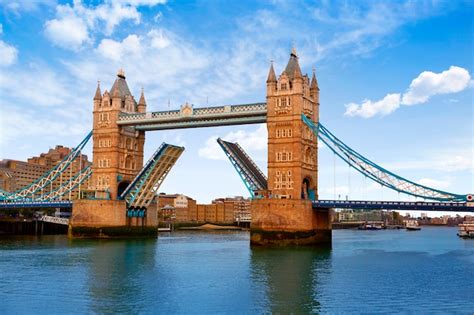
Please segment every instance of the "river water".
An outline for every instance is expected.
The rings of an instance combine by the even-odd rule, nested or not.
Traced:
[[[291,313],[458,313],[474,314],[474,240],[463,240],[457,237],[455,228],[425,227],[420,231],[391,230],[379,231],[336,230],[333,233],[333,248],[329,250],[301,249],[250,249],[248,232],[178,232],[170,234],[160,234],[159,240],[69,240],[64,236],[24,237],[0,238],[0,314],[25,313],[57,314],[102,313]]]

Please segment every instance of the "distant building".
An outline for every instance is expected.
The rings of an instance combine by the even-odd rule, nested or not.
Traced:
[[[63,160],[71,151],[71,149],[58,144],[54,149],[49,149],[47,153],[42,153],[38,156],[28,158],[26,162],[17,160],[5,159],[0,161],[0,189],[10,192],[16,191],[30,184],[44,175]],[[74,160],[71,164],[53,183],[49,189],[55,190],[68,181],[77,174],[79,170],[91,164],[88,160],[86,155],[82,155]],[[78,187],[72,191],[72,198],[76,198],[78,194]],[[87,188],[87,182],[82,185]]]
[[[160,193],[157,197],[157,204],[158,210],[166,206],[174,208],[176,222],[188,222],[197,221],[197,218],[193,215],[196,211],[196,201],[190,197],[180,194],[170,194]]]
[[[197,204],[195,200],[190,197],[180,194],[170,194],[160,193],[157,197],[157,204],[158,210],[166,208],[170,210],[172,206],[175,216],[175,222],[204,222],[224,224],[233,224],[234,222],[249,221],[251,217],[250,212],[250,200],[239,196],[237,197],[218,198],[213,200],[211,204]]]

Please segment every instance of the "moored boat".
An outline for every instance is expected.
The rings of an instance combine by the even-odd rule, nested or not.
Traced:
[[[421,230],[421,228],[416,220],[409,220],[408,222],[407,220],[405,227],[407,231],[416,231]]]
[[[473,238],[474,240],[474,221],[466,221],[468,222],[464,222],[458,225],[459,229],[457,235],[462,238]]]

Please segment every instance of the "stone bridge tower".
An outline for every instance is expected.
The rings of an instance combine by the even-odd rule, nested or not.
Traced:
[[[267,80],[267,119],[268,141],[268,188],[267,197],[252,201],[251,243],[255,245],[278,244],[311,244],[330,243],[331,239],[329,212],[324,210],[313,210],[311,200],[317,199],[318,191],[318,163],[317,138],[312,131],[302,120],[301,116],[304,115],[316,124],[319,120],[319,88],[314,71],[311,81],[308,76],[302,74],[295,49],[293,49],[286,67],[277,79],[272,63]]]
[[[145,136],[144,131],[138,131],[131,127],[123,127],[117,124],[118,117],[122,113],[146,113],[146,105],[143,90],[138,105],[130,91],[125,78],[125,74],[123,70],[119,70],[117,77],[110,91],[105,91],[102,95],[99,84],[94,97],[93,124],[93,168],[92,187],[96,192],[96,196],[103,197],[108,191],[111,199],[115,200],[134,178],[138,172],[143,166],[143,160]]]
[[[301,116],[303,114],[316,123],[318,122],[319,104],[319,90],[314,72],[311,84],[308,75],[302,75],[295,49],[293,49],[287,66],[277,80],[272,64],[271,65],[267,81],[267,118],[268,140],[268,188],[273,198],[294,199],[315,199],[317,192],[317,139],[310,128],[302,121]]]

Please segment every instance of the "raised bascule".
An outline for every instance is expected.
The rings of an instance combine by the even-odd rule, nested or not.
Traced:
[[[0,208],[36,208],[49,207],[72,208],[71,219],[61,219],[58,224],[69,224],[69,236],[74,237],[106,237],[130,235],[156,235],[158,220],[156,201],[158,189],[185,148],[163,143],[144,165],[145,131],[266,123],[268,132],[268,167],[266,175],[239,145],[219,138],[218,142],[250,193],[252,218],[250,240],[252,245],[298,245],[331,244],[330,208],[425,210],[474,212],[473,196],[469,194],[455,194],[438,190],[412,182],[385,169],[358,153],[335,136],[319,120],[319,87],[314,70],[311,78],[300,70],[297,53],[293,48],[286,67],[278,77],[271,64],[266,84],[266,102],[248,104],[198,108],[186,103],[178,110],[148,112],[143,89],[138,103],[128,88],[124,72],[120,70],[110,91],[102,93],[98,84],[93,101],[93,130],[64,160],[35,182],[15,192],[0,191]],[[327,145],[336,156],[365,176],[381,185],[402,193],[429,200],[424,202],[340,200],[319,200],[318,195],[318,140]],[[91,137],[93,141],[93,167],[84,167],[53,191],[52,184],[77,157]],[[67,199],[72,189],[79,189],[76,200]]]

